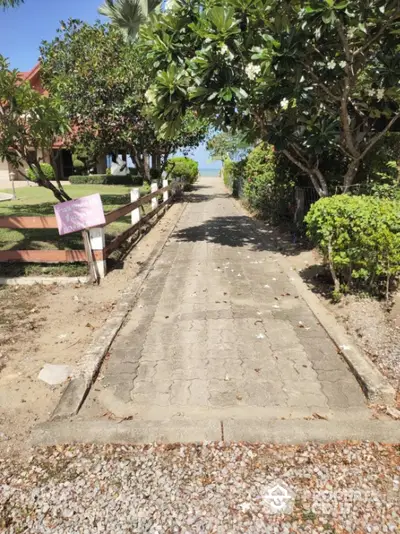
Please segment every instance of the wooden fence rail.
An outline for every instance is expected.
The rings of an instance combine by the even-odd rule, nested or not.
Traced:
[[[110,254],[115,251],[131,236],[140,229],[142,225],[150,220],[159,213],[159,211],[168,206],[172,200],[175,184],[168,185],[168,181],[164,179],[162,188],[158,189],[157,183],[153,183],[151,193],[141,197],[139,187],[131,190],[131,202],[106,214],[105,218],[106,222],[103,226],[89,229],[91,248],[99,277],[105,277],[107,270],[106,261]],[[56,263],[88,262],[87,253],[83,250],[0,250],[0,263],[9,262]],[[7,216],[0,218],[0,228],[17,229],[57,229],[56,216],[37,216],[31,217]],[[129,214],[131,212],[131,226],[106,245],[105,230],[108,225]],[[140,207],[152,203],[152,210],[144,216],[141,216]],[[158,198],[163,195],[163,202],[159,205]]]

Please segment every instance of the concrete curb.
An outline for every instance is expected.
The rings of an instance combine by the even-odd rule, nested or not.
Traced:
[[[323,305],[318,296],[311,292],[296,271],[290,271],[290,266],[286,258],[281,255],[280,262],[290,280],[296,288],[303,299],[307,304],[319,322],[338,349],[362,388],[369,402],[376,404],[395,405],[396,392],[387,379],[361,351],[355,346],[355,342],[346,332],[343,326],[339,324],[333,314]]]
[[[188,204],[184,203],[169,231],[159,241],[151,253],[145,268],[124,291],[121,298],[108,319],[99,331],[85,353],[78,367],[82,370],[77,377],[73,378],[66,388],[50,419],[52,420],[63,419],[77,414],[81,407],[92,385],[96,378],[103,361],[109,350],[111,345],[122,326],[128,314],[134,306],[141,288],[151,271],[154,264],[160,255]]]
[[[61,285],[84,284],[89,283],[90,279],[87,275],[82,277],[6,277],[0,278],[0,285],[8,285],[12,286],[17,285],[26,286],[30,286],[38,284],[43,285],[50,285],[54,284]]]
[[[333,314],[327,309],[317,295],[312,293],[296,271],[292,269],[288,261],[283,254],[277,253],[278,260],[283,270],[297,290],[300,296],[306,303],[335,345],[359,383],[370,403],[378,404],[395,405],[396,394],[395,390],[391,385],[388,380],[360,350],[356,346],[355,342],[346,332],[343,326],[340,325]],[[241,204],[238,200],[232,197],[239,212],[249,217],[257,230],[265,230],[265,224],[261,221],[254,219],[251,215]]]
[[[255,419],[245,420],[195,420],[183,419],[152,421],[115,421],[101,420],[89,421],[81,420],[50,422],[39,425],[35,428],[29,442],[34,446],[50,446],[58,444],[87,443],[105,444],[110,443],[129,443],[133,444],[154,443],[188,443],[209,441],[244,442],[258,443],[257,442],[294,445],[308,442],[329,443],[340,441],[370,441],[395,444],[400,443],[400,425],[394,421],[363,420],[346,422],[314,420],[272,420],[268,421]]]

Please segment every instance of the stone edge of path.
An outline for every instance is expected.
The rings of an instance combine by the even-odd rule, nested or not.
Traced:
[[[373,363],[356,346],[355,342],[346,332],[343,326],[339,324],[337,320],[334,316],[325,306],[318,296],[313,293],[307,286],[296,271],[292,268],[284,255],[277,252],[278,261],[285,273],[296,288],[300,296],[306,303],[316,318],[335,345],[359,383],[370,403],[377,404],[394,405],[396,398],[396,392],[387,379]],[[254,226],[258,230],[265,230],[265,223],[257,220],[246,210],[238,200],[233,197],[232,198],[238,211],[250,218]]]
[[[192,443],[208,441],[241,442],[248,442],[252,443],[263,442],[285,445],[296,445],[308,442],[327,443],[342,441],[370,441],[394,444],[400,443],[400,425],[395,421],[364,420],[360,421],[349,421],[338,425],[336,421],[308,420],[271,420],[267,421],[255,419],[236,420],[228,419],[222,422],[218,420],[192,420],[185,418],[181,420],[144,421],[114,421],[102,420],[88,421],[75,419],[70,421],[52,421],[38,425],[31,434],[30,442],[31,446],[50,446],[58,444],[89,443],[128,443],[133,444],[156,443]]]
[[[79,367],[82,371],[79,376],[72,379],[67,386],[50,418],[52,420],[64,419],[77,414],[97,376],[99,370],[115,338],[122,326],[128,314],[133,308],[140,289],[147,278],[184,212],[188,203],[173,205],[180,207],[177,211],[177,216],[166,233],[157,243],[150,254],[145,267],[125,290],[116,306],[105,323],[100,329],[82,357]]]
[[[90,282],[90,279],[87,275],[82,277],[0,277],[0,285],[6,285],[13,286],[17,285],[26,286],[30,286],[38,284],[43,285],[50,285],[55,284],[59,285],[80,284],[85,284]]]

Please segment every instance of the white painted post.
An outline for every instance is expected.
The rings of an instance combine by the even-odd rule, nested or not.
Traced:
[[[140,212],[140,208],[135,208],[131,213],[131,222],[132,226],[140,222],[141,217]],[[133,188],[131,191],[131,202],[134,202],[140,199],[140,189],[138,188]]]
[[[155,210],[158,206],[158,199],[157,197],[153,197],[151,200],[151,203],[152,211]],[[157,191],[158,189],[158,184],[156,181],[151,183],[151,191],[152,193]]]
[[[89,230],[90,242],[91,247],[94,252],[102,250],[105,248],[105,227],[100,227],[98,228],[93,228]],[[100,278],[104,278],[107,273],[107,267],[105,259],[101,260],[96,260],[95,262],[98,274]]]
[[[169,195],[169,191],[167,190],[168,191],[164,191],[163,196],[163,201],[164,203],[168,201]],[[168,181],[169,180],[165,179],[163,181],[163,188],[168,186]]]

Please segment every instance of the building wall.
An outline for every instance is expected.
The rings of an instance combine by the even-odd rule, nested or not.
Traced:
[[[0,159],[0,182],[3,182],[9,180],[9,172],[8,163],[5,161],[1,161]]]

